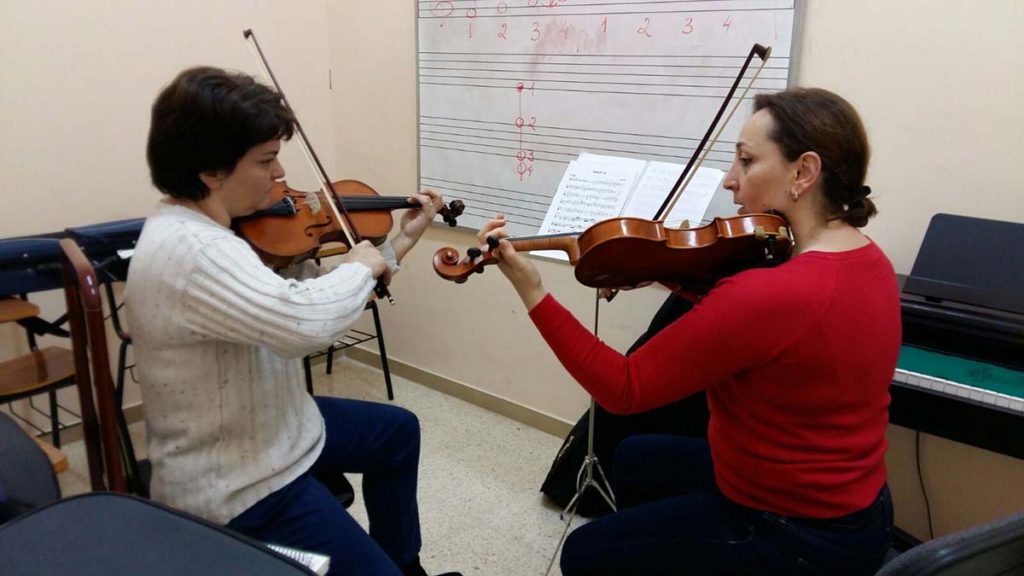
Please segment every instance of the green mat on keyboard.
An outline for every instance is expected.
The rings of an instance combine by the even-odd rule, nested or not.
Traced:
[[[907,345],[902,345],[898,361],[898,368],[936,377],[1019,398],[1024,398],[1024,372],[1005,368],[991,364],[933,352]]]

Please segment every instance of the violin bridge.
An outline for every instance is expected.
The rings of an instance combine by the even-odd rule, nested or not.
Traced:
[[[688,219],[683,219],[685,220],[682,220],[678,228],[680,230],[690,229],[690,224]]]
[[[321,209],[321,205],[319,197],[315,192],[306,192],[305,195],[306,199],[306,203],[310,208],[313,214],[318,214]]]

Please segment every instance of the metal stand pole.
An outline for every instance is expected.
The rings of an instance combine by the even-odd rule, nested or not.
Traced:
[[[617,511],[613,492],[594,451],[595,401],[591,398],[589,410],[587,452],[577,477],[577,491],[560,515],[561,519],[565,520],[565,526],[544,576],[549,575],[574,518],[576,514],[576,509],[583,494],[588,487],[593,487],[613,511]],[[595,302],[594,335],[598,334],[598,314],[600,297],[596,296]],[[596,468],[597,476],[593,473]]]

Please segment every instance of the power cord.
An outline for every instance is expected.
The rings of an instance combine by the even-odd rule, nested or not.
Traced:
[[[915,452],[917,472],[922,495],[924,500],[927,517],[928,525],[929,540],[934,539],[934,533],[932,515],[929,501],[923,478],[921,462],[921,434],[920,430],[915,430],[916,444]]]

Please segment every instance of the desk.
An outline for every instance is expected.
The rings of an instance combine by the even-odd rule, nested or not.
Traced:
[[[178,513],[152,502],[119,494],[96,492],[65,499],[15,519],[0,527],[0,574],[104,575],[119,574],[143,574],[158,576],[242,574],[256,576],[293,576],[314,574],[297,563],[272,552],[262,544],[210,523]]]
[[[0,299],[0,323],[11,322],[37,316],[40,312],[39,308],[34,304],[16,297],[5,297]]]

